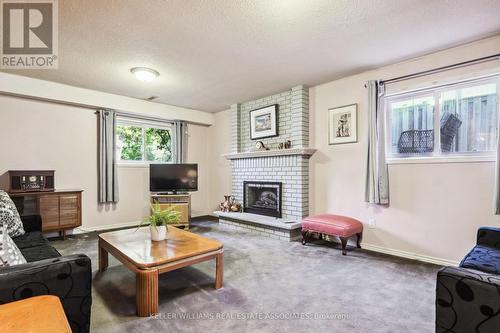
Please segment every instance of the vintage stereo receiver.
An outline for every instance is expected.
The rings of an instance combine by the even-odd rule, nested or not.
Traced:
[[[54,191],[55,187],[54,170],[12,170],[8,171],[9,183],[9,192],[13,193],[20,192]]]

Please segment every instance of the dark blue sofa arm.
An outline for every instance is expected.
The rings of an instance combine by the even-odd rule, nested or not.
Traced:
[[[445,267],[437,273],[436,300],[436,333],[452,332],[457,333],[464,333],[475,332],[482,333],[497,332],[500,325],[500,276],[470,269],[451,267]]]
[[[478,229],[477,236],[477,245],[482,245],[500,249],[500,228],[490,227],[482,227]]]
[[[73,333],[89,332],[90,328],[91,302],[92,304],[91,290],[92,276],[90,259],[85,255],[81,254],[43,260],[20,265],[0,268],[0,305],[33,296],[44,295],[54,295],[59,297],[61,301]]]
[[[24,215],[26,216],[21,216],[21,220],[23,224],[23,227],[26,233],[27,232],[42,231],[42,220],[40,215]]]

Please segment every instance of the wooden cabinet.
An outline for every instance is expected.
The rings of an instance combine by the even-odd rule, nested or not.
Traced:
[[[73,195],[59,196],[59,225],[63,227],[71,227],[76,224],[81,225],[80,220],[80,195]]]
[[[82,190],[58,190],[51,192],[33,192],[11,193],[9,194],[15,203],[18,210],[21,215],[39,214],[42,218],[42,232],[58,231],[64,235],[66,230],[81,226],[81,198]]]
[[[43,231],[54,229],[57,229],[59,226],[59,196],[53,195],[45,195],[43,196],[39,196],[37,201],[38,203],[39,210],[37,213],[41,215],[42,219],[42,225]]]
[[[151,204],[159,204],[161,209],[172,207],[172,209],[179,212],[180,216],[179,223],[175,224],[172,224],[173,226],[182,227],[187,230],[189,226],[191,216],[190,203],[190,194],[151,194]]]

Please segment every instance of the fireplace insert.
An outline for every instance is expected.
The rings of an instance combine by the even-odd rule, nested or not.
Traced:
[[[281,207],[282,199],[282,183],[280,182],[243,181],[243,211],[245,212],[280,218],[282,217],[282,211]]]

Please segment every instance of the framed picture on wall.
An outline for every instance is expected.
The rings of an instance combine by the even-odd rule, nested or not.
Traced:
[[[328,110],[329,112],[328,116],[329,118],[328,124],[329,128],[329,144],[334,144],[353,143],[357,142],[357,104],[350,104],[352,105],[347,105],[333,108]]]
[[[250,139],[252,140],[273,137],[278,136],[278,104],[268,106],[250,111]]]

